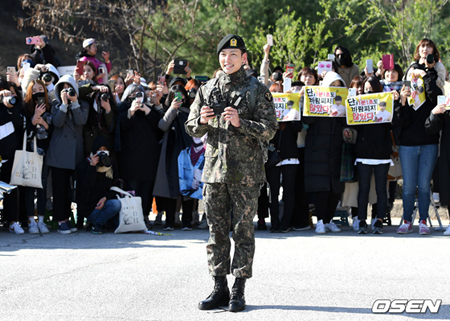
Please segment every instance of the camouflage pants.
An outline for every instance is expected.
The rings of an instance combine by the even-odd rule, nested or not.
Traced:
[[[259,184],[248,185],[236,184],[206,183],[203,190],[204,207],[210,232],[210,236],[207,246],[207,254],[209,271],[212,276],[223,276],[230,273],[230,252],[231,244],[229,235],[231,222],[233,225],[233,232],[232,236],[235,244],[235,248],[234,257],[231,266],[231,272],[235,277],[244,278],[250,278],[252,275],[252,266],[255,248],[253,219],[256,213],[260,188]],[[233,212],[233,220],[231,221],[231,209]]]

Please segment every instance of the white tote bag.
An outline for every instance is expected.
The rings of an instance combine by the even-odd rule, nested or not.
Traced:
[[[131,194],[117,187],[111,187],[110,190],[112,190],[123,195],[123,197],[117,196],[121,203],[121,208],[119,216],[119,225],[115,232],[116,233],[120,233],[133,232],[147,230],[143,215],[143,213],[141,197],[134,196]]]
[[[43,160],[43,156],[39,155],[37,151],[36,138],[34,136],[33,143],[33,152],[27,152],[26,147],[27,134],[25,131],[23,142],[23,150],[17,150],[15,153],[14,161],[11,174],[11,185],[23,186],[37,188],[43,188],[41,178],[42,174]]]

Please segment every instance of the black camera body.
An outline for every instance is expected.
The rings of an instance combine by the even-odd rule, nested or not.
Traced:
[[[227,105],[225,101],[219,102],[215,101],[210,107],[211,108],[214,110],[214,115],[217,116],[222,114]]]
[[[40,74],[39,78],[44,82],[47,83],[49,83],[53,81],[53,77],[52,76],[49,72],[45,72],[45,73],[41,71]]]
[[[110,167],[112,163],[112,159],[111,158],[106,152],[102,151],[101,151],[97,153],[97,155],[99,158],[99,160],[98,165],[101,166]]]
[[[100,96],[100,99],[106,102],[110,99],[110,94],[105,92],[106,93],[102,93]]]
[[[70,97],[75,97],[76,95],[76,91],[72,88],[67,88],[62,90],[64,91],[62,92],[67,92]]]
[[[435,58],[433,54],[428,54],[426,58],[427,63],[429,64],[433,64],[435,62]]]

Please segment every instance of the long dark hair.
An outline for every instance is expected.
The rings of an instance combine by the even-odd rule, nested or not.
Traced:
[[[374,94],[375,93],[379,93],[383,92],[383,87],[380,82],[376,77],[369,77],[364,81],[363,88],[365,88],[365,83],[368,82],[369,82],[372,88]]]
[[[341,50],[345,56],[346,56],[350,59],[347,62],[346,67],[352,67],[353,65],[353,63],[352,58],[348,49],[342,46],[339,45],[335,47],[334,53],[336,57],[336,52],[337,50]],[[338,69],[336,68],[335,70],[337,71]],[[340,67],[339,65],[338,67]]]
[[[175,97],[175,93],[180,92],[185,98],[185,100],[182,105],[184,107],[190,107],[190,102],[187,91],[186,91],[184,87],[180,85],[175,85],[170,88],[169,93],[167,97],[166,104],[167,108],[169,108],[171,104]]]

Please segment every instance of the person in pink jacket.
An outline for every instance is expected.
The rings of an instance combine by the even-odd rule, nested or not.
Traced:
[[[86,61],[91,61],[94,65],[97,70],[97,79],[99,84],[106,84],[108,79],[108,74],[111,70],[111,63],[109,59],[109,52],[103,51],[102,56],[105,62],[104,63],[97,59],[95,56],[97,52],[97,45],[94,38],[90,38],[83,41],[83,49],[78,55],[77,64],[74,72],[74,76],[77,81],[79,80],[81,74],[83,74],[83,67]]]

